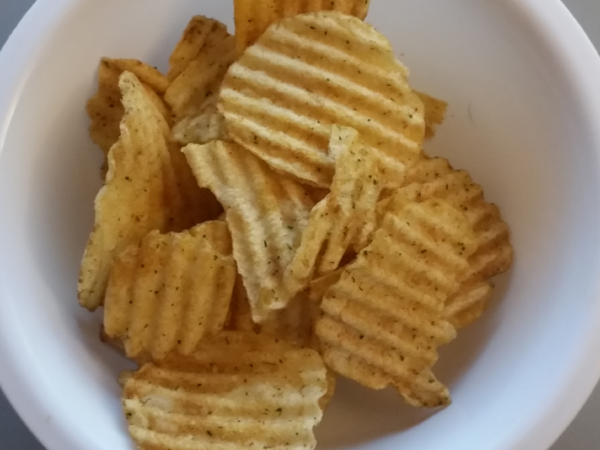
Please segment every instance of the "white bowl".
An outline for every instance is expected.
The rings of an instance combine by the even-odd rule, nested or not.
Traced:
[[[600,375],[600,240],[600,167],[598,159],[600,144],[600,60],[582,31],[559,0],[476,1],[472,0],[373,0],[369,20],[390,38],[402,60],[410,67],[413,86],[450,101],[449,117],[429,147],[431,152],[448,156],[455,166],[468,169],[485,188],[488,198],[498,203],[513,232],[516,260],[512,272],[500,279],[494,304],[483,320],[461,333],[459,339],[443,350],[436,370],[450,386],[455,403],[434,414],[406,407],[394,391],[373,392],[343,381],[318,433],[320,449],[533,450],[547,449],[578,411]],[[84,103],[95,89],[95,72],[100,56],[135,57],[164,68],[170,51],[191,15],[197,12],[232,23],[232,0],[38,0],[0,53],[0,381],[8,397],[37,436],[51,450],[115,450],[132,449],[120,408],[117,373],[128,364],[98,340],[99,317],[78,307],[75,292],[79,261],[93,220],[93,199],[99,187],[100,153],[88,139]]]

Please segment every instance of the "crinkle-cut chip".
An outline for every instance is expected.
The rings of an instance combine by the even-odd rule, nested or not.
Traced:
[[[478,318],[486,308],[491,294],[491,287],[486,288],[486,280],[508,270],[512,263],[513,253],[508,225],[504,222],[496,205],[486,202],[481,187],[475,183],[467,172],[454,170],[446,160],[441,158],[422,159],[408,172],[406,180],[410,183],[378,203],[378,215],[379,221],[387,209],[397,209],[407,202],[428,199],[441,199],[448,202],[465,213],[473,229],[476,239],[476,249],[469,258],[470,272],[460,290],[465,292],[465,298],[450,299],[449,302],[464,305],[469,304],[468,310],[454,312],[452,322],[462,328]],[[480,286],[471,292],[474,286]]]
[[[305,13],[324,11],[336,11],[355,16],[363,20],[368,12],[370,0],[264,0],[260,1],[250,0],[234,0],[235,31],[238,49],[240,52],[255,42],[271,24],[285,18]]]
[[[228,36],[227,27],[222,23],[216,20],[199,15],[192,17],[169,59],[170,68],[166,78],[170,81],[175,80],[180,74],[184,72],[191,62],[197,59],[202,50],[216,43],[220,42]]]
[[[376,207],[382,185],[376,155],[358,139],[358,133],[345,133],[350,136],[343,148],[337,150],[335,174],[331,186],[331,192],[311,210],[309,222],[302,236],[301,244],[286,271],[286,283],[290,292],[295,294],[308,287],[314,274],[321,276],[337,269],[343,257],[350,248],[358,252],[368,245],[376,226]],[[342,138],[334,126],[331,148]]]
[[[235,37],[227,35],[205,47],[200,51],[195,59],[189,63],[187,67],[169,86],[165,94],[165,100],[169,105],[178,121],[187,116],[197,115],[199,111],[208,99],[216,95],[219,90],[222,81],[228,68],[237,57],[237,53],[235,49]]]
[[[190,144],[183,149],[199,185],[211,189],[226,211],[226,219],[232,235],[234,257],[248,294],[254,322],[260,323],[267,319],[270,311],[284,308],[291,298],[284,284],[284,273],[300,243],[302,233],[308,222],[310,211],[314,205],[301,184],[294,180],[277,174],[263,161],[237,144],[217,141],[204,145]]]
[[[143,450],[194,449],[220,449],[239,450],[268,448],[281,450],[314,449],[316,445],[313,429],[322,419],[322,411],[319,402],[326,394],[328,387],[327,370],[320,355],[315,350],[294,348],[277,342],[268,337],[246,333],[224,332],[217,337],[208,341],[190,356],[171,355],[161,362],[146,364],[125,382],[122,397],[123,409],[129,425],[129,432],[138,447]]]
[[[139,245],[132,245],[115,258],[107,289],[104,307],[104,328],[109,338],[123,340],[127,357],[138,360],[160,360],[173,351],[186,355],[192,353],[203,339],[222,330],[226,320],[236,277],[236,268],[231,252],[231,242],[226,223],[213,220],[180,233],[160,234],[156,230],[147,235]]]
[[[456,336],[456,330],[443,314],[446,300],[458,290],[461,280],[469,270],[468,256],[474,249],[474,238],[470,225],[462,212],[443,201],[428,200],[424,202],[407,203],[401,210],[389,212],[373,240],[343,272],[339,281],[328,290],[321,304],[323,315],[317,322],[317,334],[323,348],[324,358],[328,366],[340,374],[371,388],[380,389],[390,385],[395,387],[410,405],[434,407],[450,403],[449,391],[435,377],[431,369],[437,358],[437,347],[450,341]]]
[[[431,96],[423,92],[415,91],[423,103],[425,110],[425,123],[426,127],[425,132],[425,137],[430,138],[435,135],[437,126],[443,123],[448,106],[448,103],[440,99]]]
[[[453,325],[458,329],[463,328],[477,320],[485,311],[489,303],[493,290],[493,286],[490,282],[475,276],[463,282],[460,287],[459,291],[448,298],[444,308],[444,314]]]
[[[102,58],[98,70],[98,89],[95,95],[88,101],[86,109],[91,121],[89,130],[92,140],[107,154],[112,146],[116,143],[120,135],[119,125],[124,113],[124,109],[121,102],[121,92],[119,88],[119,77],[124,71],[128,71],[136,75],[145,88],[150,99],[160,111],[167,121],[171,114],[161,98],[168,86],[168,80],[156,69],[147,65],[140,61],[132,59],[120,59]]]
[[[423,160],[408,172],[407,179],[412,182],[381,202],[378,209],[380,219],[384,211],[398,207],[397,203],[403,203],[407,201],[430,199],[440,199],[448,202],[465,213],[477,237],[477,249],[470,258],[473,274],[478,276],[482,279],[487,279],[506,271],[512,263],[513,253],[508,225],[502,220],[498,207],[485,201],[482,188],[474,182],[466,171],[452,169],[448,162],[440,157],[427,160]]]
[[[149,98],[146,90],[134,74],[125,71],[121,76],[119,83],[123,96],[124,114],[121,124],[121,137],[108,153],[108,170],[105,184],[95,199],[95,224],[87,244],[81,265],[78,284],[78,297],[81,305],[93,311],[102,304],[113,258],[129,245],[139,242],[151,230],[170,231],[174,221],[173,214],[181,206],[167,142],[169,128],[164,118]]]
[[[206,101],[198,110],[196,113],[184,117],[175,124],[172,130],[172,139],[180,144],[185,145],[192,143],[199,144],[204,144],[215,140],[228,141],[229,139],[223,115],[218,111],[216,103],[216,95]]]
[[[389,41],[369,25],[354,17],[334,12],[322,12],[295,16],[273,24],[229,69],[221,87],[219,106],[224,115],[230,138],[259,156],[280,172],[290,174],[318,187],[329,187],[334,174],[335,157],[327,151],[333,124],[357,129],[361,139],[378,155],[386,184],[395,185],[401,183],[405,165],[414,163],[419,156],[425,128],[423,104],[407,83],[406,69],[394,56]]]

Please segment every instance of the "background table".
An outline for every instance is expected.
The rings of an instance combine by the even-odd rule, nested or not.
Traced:
[[[550,450],[595,450],[600,449],[600,386],[598,386],[589,400],[575,420],[557,442]],[[0,391],[0,450],[44,450],[15,413]],[[580,22],[598,49],[600,49],[600,0],[562,0]],[[34,2],[34,0],[0,0],[0,47],[4,43],[20,19]],[[591,355],[591,357],[600,357],[600,355]]]

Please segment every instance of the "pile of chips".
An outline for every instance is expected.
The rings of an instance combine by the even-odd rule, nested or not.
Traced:
[[[438,347],[455,339],[458,330],[482,316],[492,293],[490,278],[507,270],[513,261],[509,232],[496,206],[485,201],[481,187],[464,171],[456,170],[444,159],[427,157],[422,144],[443,121],[446,103],[410,88],[407,69],[397,60],[387,39],[364,21],[369,1],[235,0],[235,37],[220,22],[201,16],[193,17],[171,56],[167,76],[139,61],[103,58],[100,64],[98,92],[87,104],[91,136],[107,156],[102,172],[105,182],[95,201],[96,220],[81,265],[78,289],[79,304],[89,309],[104,308],[103,338],[139,364],[139,370],[123,375],[123,405],[132,437],[140,449],[227,448],[315,448],[314,429],[333,393],[337,374],[376,390],[392,385],[410,405],[435,408],[451,403],[449,391],[432,373]]]

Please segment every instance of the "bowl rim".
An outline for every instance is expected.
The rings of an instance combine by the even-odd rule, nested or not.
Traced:
[[[597,81],[600,77],[600,57],[584,31],[561,0],[510,0],[512,7],[520,9],[523,16],[563,64],[567,76],[590,123],[600,123],[600,92],[597,88]],[[15,342],[22,333],[10,319],[13,311],[5,310],[0,316],[0,360],[3,368],[0,372],[0,385],[9,401],[30,430],[48,450],[61,450],[81,448],[75,432],[56,416],[50,424],[46,411],[51,410],[48,396],[36,384],[35,375],[27,370],[29,363],[11,342]],[[0,149],[1,154],[14,111],[30,74],[43,37],[53,32],[79,0],[37,0],[22,19],[0,51],[0,66],[4,69],[0,74]],[[511,442],[511,450],[547,449],[552,445],[575,417],[589,396],[600,378],[600,358],[589,358],[600,345],[600,302],[597,302],[590,328],[576,356],[571,359],[577,362],[566,372],[562,385],[550,403],[554,406],[537,418],[532,426],[519,428]],[[590,130],[595,136],[595,142],[600,142],[600,130]],[[596,292],[600,292],[600,272],[597,279]],[[0,289],[0,303],[6,295]]]

